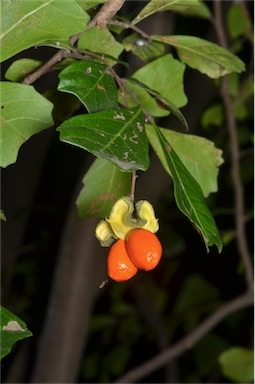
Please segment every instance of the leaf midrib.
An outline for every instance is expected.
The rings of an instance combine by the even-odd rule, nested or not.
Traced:
[[[43,4],[39,7],[29,13],[28,13],[25,15],[14,24],[7,30],[0,35],[0,40],[2,40],[5,36],[5,35],[9,33],[20,24],[29,17],[37,12],[46,6],[47,6],[55,1],[56,0],[48,0],[48,2],[44,4]]]

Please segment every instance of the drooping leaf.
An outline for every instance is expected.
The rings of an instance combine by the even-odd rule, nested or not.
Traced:
[[[253,350],[241,347],[234,347],[224,351],[219,357],[219,361],[221,368],[222,374],[228,379],[235,382],[246,383],[254,382],[254,352]]]
[[[181,161],[202,189],[204,196],[207,197],[212,192],[216,192],[218,188],[217,183],[217,179],[219,170],[219,166],[223,163],[222,150],[216,148],[213,142],[205,138],[194,135],[181,133],[162,128],[160,129],[170,146],[172,146]],[[146,131],[150,142],[167,172],[171,175],[171,170],[170,170],[161,145],[157,139],[156,133],[152,126],[146,124]]]
[[[163,97],[157,92],[156,92],[140,82],[132,78],[128,81],[144,89],[158,101],[162,106],[162,108],[164,107],[168,110],[172,112],[181,122],[186,129],[188,130],[188,124],[184,116],[174,103],[173,103],[168,99],[164,97]]]
[[[53,104],[42,96],[42,95],[36,92],[33,86],[7,82],[0,82],[1,104],[1,147],[0,166],[6,167],[10,164],[15,163],[20,146],[33,135],[53,125],[53,121],[51,113],[53,108]]]
[[[103,64],[91,61],[80,61],[67,67],[59,74],[60,82],[58,86],[58,90],[76,95],[85,106],[90,114],[91,113],[108,109],[116,109],[118,106],[116,85],[114,80],[107,72],[107,66]]]
[[[216,245],[220,253],[222,249],[222,240],[212,215],[205,203],[202,189],[183,164],[173,148],[167,141],[160,129],[156,125],[152,125],[152,132],[157,140],[158,141],[157,146],[161,146],[164,157],[172,177],[174,185],[174,194],[177,205],[181,212],[188,217],[204,240],[208,252],[210,246]]]
[[[194,69],[196,69],[201,72],[212,78],[218,78],[221,76],[234,72],[240,73],[245,70],[245,64],[236,56],[229,51],[213,43],[195,36],[181,36],[173,35],[171,36],[154,36],[153,39],[173,46],[176,48],[181,61]]]
[[[149,88],[159,93],[162,97],[167,99],[171,102],[177,107],[182,107],[187,103],[187,99],[183,87],[183,81],[185,66],[177,60],[173,58],[172,54],[167,54],[151,62],[144,66],[133,74],[132,77],[145,85]]]
[[[199,0],[151,0],[142,10],[131,23],[135,24],[157,12],[160,12],[168,10],[180,13],[189,15],[191,14],[195,16],[209,18],[210,16],[210,12],[208,8]]]
[[[1,338],[1,360],[5,356],[10,353],[13,346],[16,342],[25,338],[32,336],[32,333],[27,328],[26,324],[20,319],[15,315],[6,309],[1,306],[0,305],[1,328],[0,334]]]
[[[169,111],[168,110],[163,108],[159,108],[159,107],[155,99],[146,91],[144,87],[137,85],[137,80],[136,83],[130,81],[130,79],[126,79],[126,84],[129,90],[134,94],[136,98],[147,112],[149,114],[156,117],[161,117],[169,115]],[[130,93],[126,92],[126,100],[127,98],[129,108],[134,108],[137,104],[136,102],[133,98]],[[118,98],[119,102],[123,105],[125,105],[125,100],[122,94],[119,89],[118,94]]]
[[[108,110],[92,114],[75,116],[61,124],[58,128],[60,132],[60,139],[65,142],[69,143],[84,149],[90,152],[96,156],[110,160],[121,168],[126,171],[134,171],[140,169],[145,171],[149,166],[148,143],[144,126],[143,117],[140,108],[128,109]]]
[[[101,57],[104,54],[109,55],[117,59],[123,50],[124,49],[122,45],[114,39],[113,35],[109,31],[107,28],[100,28],[94,27],[85,31],[80,37],[78,41],[78,48],[81,49],[88,50],[95,53],[100,53]],[[109,64],[114,64],[113,60],[108,60]]]
[[[18,82],[22,81],[27,75],[34,71],[42,65],[42,61],[28,58],[23,58],[15,61],[10,65],[5,73],[5,77],[6,79],[11,81]]]
[[[162,56],[165,52],[165,48],[163,44],[158,42],[150,41],[146,39],[141,37],[138,33],[134,33],[122,40],[122,42],[124,47],[127,52],[131,51],[132,53],[136,55],[142,60],[146,62],[148,62],[158,57]]]
[[[91,166],[83,179],[84,186],[79,195],[76,202],[79,212],[79,216],[83,219],[87,217],[108,217],[113,205],[120,197],[129,194],[131,183],[130,175],[126,172],[122,172],[118,166],[107,160],[99,158],[97,158]]]
[[[2,45],[1,50],[1,62],[32,46],[45,45],[53,46],[59,48],[69,46],[69,37],[84,30],[90,18],[77,3],[76,1],[48,0],[21,0],[2,0],[2,20],[0,34],[0,41]]]

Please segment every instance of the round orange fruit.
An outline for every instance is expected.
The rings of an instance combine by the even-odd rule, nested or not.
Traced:
[[[154,269],[158,264],[162,256],[162,248],[161,244],[159,240],[155,234],[145,229],[141,228],[135,228],[128,232],[125,240],[127,253],[131,260],[139,270],[140,269],[147,271]]]
[[[107,270],[109,277],[118,282],[122,282],[130,279],[137,273],[138,269],[133,263],[130,259],[125,246],[125,240],[118,239],[111,247],[107,259]]]

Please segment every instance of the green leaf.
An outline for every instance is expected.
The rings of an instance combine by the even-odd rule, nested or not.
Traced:
[[[108,217],[113,205],[120,197],[129,194],[131,183],[130,175],[120,170],[120,168],[108,160],[97,158],[91,166],[83,179],[83,184],[84,186],[81,191],[76,202],[79,212],[79,216],[83,219],[87,217]]]
[[[189,66],[212,78],[218,78],[221,76],[234,72],[240,73],[245,70],[245,64],[236,56],[227,50],[213,43],[197,37],[191,36],[179,36],[174,35],[170,36],[153,36],[153,39],[174,46],[177,50],[180,60]]]
[[[66,121],[58,127],[60,134],[60,139],[65,142],[75,145],[88,151],[96,156],[110,160],[124,170],[131,172],[140,169],[145,171],[149,165],[148,143],[144,127],[143,116],[139,108],[131,109],[108,110],[89,115],[78,115]]]
[[[161,117],[169,115],[169,111],[163,108],[159,108],[159,107],[156,101],[152,96],[148,94],[144,87],[138,86],[138,82],[130,81],[130,79],[128,79],[127,81],[126,79],[126,84],[129,90],[134,94],[136,98],[147,112],[149,115],[157,117]],[[131,108],[137,106],[136,102],[133,98],[130,93],[126,93],[126,98],[128,102],[128,106]],[[125,105],[125,101],[122,94],[119,89],[118,94],[118,98],[119,102],[123,105]]]
[[[224,119],[224,112],[223,105],[221,104],[214,104],[207,108],[203,114],[201,120],[202,126],[205,128],[207,128],[212,125],[219,127],[222,126]]]
[[[138,33],[134,33],[122,40],[122,43],[124,47],[127,52],[131,51],[132,53],[136,55],[142,60],[146,62],[148,62],[158,57],[163,55],[165,52],[165,48],[163,44],[162,43],[150,41],[146,39],[141,37]]]
[[[156,145],[161,147],[166,162],[173,179],[175,199],[178,207],[182,213],[188,217],[202,237],[206,246],[208,252],[210,246],[216,245],[220,253],[222,249],[222,240],[212,215],[205,203],[202,189],[183,164],[173,148],[167,141],[160,129],[156,125],[152,125],[152,132],[158,142]]]
[[[117,92],[115,81],[111,76],[107,74],[107,66],[103,64],[91,61],[79,61],[67,67],[59,73],[60,82],[58,86],[58,90],[73,94],[78,97],[85,106],[90,114],[91,113],[107,109],[115,109],[118,107]]]
[[[32,334],[27,328],[25,323],[11,312],[1,306],[0,305],[1,327],[1,355],[0,357],[1,359],[8,354],[9,354],[14,344],[18,341],[28,337],[32,336]]]
[[[227,27],[231,38],[235,39],[246,34],[250,30],[252,34],[252,27],[250,23],[249,19],[245,13],[244,8],[241,4],[233,4],[229,9],[227,15]]]
[[[169,99],[163,97],[157,92],[156,92],[140,82],[132,78],[128,81],[134,84],[139,86],[144,89],[151,95],[163,106],[174,114],[181,122],[188,131],[188,125],[186,120],[184,116],[181,112],[176,106],[176,105],[172,103]]]
[[[219,166],[223,163],[222,150],[216,148],[213,142],[198,136],[189,134],[185,134],[162,128],[160,128],[169,145],[173,147],[176,153],[181,161],[202,189],[204,196],[207,197],[211,192],[215,192],[218,190],[217,181]],[[146,131],[150,142],[167,172],[171,175],[171,173],[162,147],[157,139],[157,135],[152,126],[146,124]]]
[[[99,28],[95,26],[95,27],[89,29],[84,32],[80,37],[78,41],[78,48],[91,51],[91,52],[100,53],[101,57],[104,54],[109,55],[117,59],[123,50],[123,46],[118,42],[114,38],[107,28]],[[108,60],[109,64],[114,64],[113,60]],[[107,60],[107,56],[105,59]]]
[[[157,12],[160,12],[168,10],[185,14],[185,13],[190,14],[193,8],[193,14],[201,17],[210,18],[210,12],[201,1],[197,0],[151,0],[142,10],[131,23],[135,24]]]
[[[69,46],[69,37],[84,30],[90,18],[75,1],[49,0],[2,0],[2,27],[0,31],[0,41],[2,46],[1,51],[1,62],[20,52],[33,46],[44,45],[49,45],[59,48]]]
[[[20,82],[29,74],[34,71],[42,65],[42,62],[38,60],[27,58],[23,58],[13,62],[9,67],[5,73],[5,78],[8,80],[16,82]]]
[[[53,125],[53,120],[51,114],[53,108],[53,104],[38,93],[35,90],[33,86],[7,82],[0,82],[1,104],[1,113],[2,117],[1,122],[1,147],[0,166],[5,167],[16,162],[17,157],[20,146],[33,135]]]
[[[144,84],[149,88],[159,93],[163,98],[167,99],[171,102],[177,107],[182,107],[187,103],[187,99],[183,87],[185,66],[177,60],[173,58],[172,54],[167,54],[151,62],[144,66],[133,74],[132,77],[140,82]]]
[[[7,221],[7,219],[5,215],[3,210],[1,208],[0,210],[0,219],[3,221]]]
[[[238,347],[233,347],[223,352],[219,357],[219,361],[223,375],[228,379],[235,382],[245,383],[254,382],[254,351],[246,348]]]

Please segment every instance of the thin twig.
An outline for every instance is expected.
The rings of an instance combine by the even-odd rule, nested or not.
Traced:
[[[245,212],[244,193],[240,167],[240,151],[238,143],[237,129],[233,106],[229,94],[229,86],[228,77],[226,76],[222,78],[221,87],[221,95],[226,114],[227,125],[230,141],[230,147],[231,169],[232,177],[234,188],[235,219],[237,238],[237,242],[239,253],[244,265],[245,271],[245,276],[248,289],[253,290],[253,268],[249,252],[248,244],[245,229]],[[218,0],[213,2],[214,12],[215,18],[214,23],[219,42],[221,46],[227,49],[228,47],[227,40],[224,28],[221,6],[221,1]]]
[[[50,71],[52,67],[63,59],[66,54],[67,51],[61,49],[44,64],[39,68],[35,71],[24,78],[22,83],[28,85],[33,83],[37,80],[42,76]]]
[[[237,311],[252,305],[253,301],[253,292],[248,292],[243,295],[239,296],[225,304],[211,315],[190,333],[179,341],[164,351],[158,354],[154,357],[150,359],[145,363],[131,370],[124,375],[118,378],[114,383],[131,383],[138,382],[138,380],[145,377],[163,366],[167,363],[181,355],[187,350],[197,343],[202,337],[215,327],[228,316]]]
[[[139,34],[144,38],[148,40],[151,40],[152,36],[148,34],[139,28],[132,24],[131,23],[123,22],[116,20],[111,20],[106,23],[110,25],[122,26],[127,29],[131,29],[138,33]]]
[[[99,11],[91,21],[87,25],[87,30],[95,25],[102,27],[106,25],[107,21],[111,19],[118,11],[124,4],[125,0],[109,0],[101,7]],[[32,84],[37,80],[43,75],[49,72],[53,66],[59,62],[64,58],[69,57],[71,51],[61,49],[44,64],[39,68],[35,71],[27,76],[23,80],[23,84]],[[72,47],[80,37],[80,32],[78,34],[71,36],[69,41]],[[116,81],[118,82],[117,76],[115,76]],[[123,97],[125,98],[125,94]],[[92,54],[89,55],[92,56]]]

